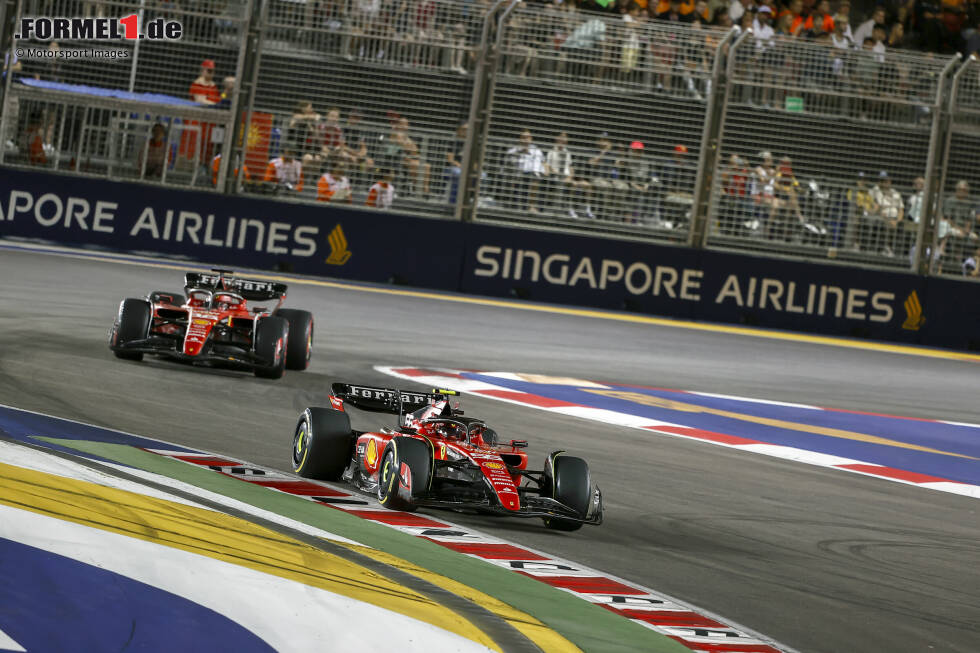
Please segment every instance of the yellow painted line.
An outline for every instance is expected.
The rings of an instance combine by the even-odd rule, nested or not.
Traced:
[[[863,341],[847,338],[778,331],[730,325],[695,322],[684,320],[627,314],[597,309],[573,308],[449,294],[435,291],[421,291],[365,286],[359,284],[271,274],[259,272],[253,276],[302,285],[324,287],[341,290],[381,294],[555,314],[717,333],[805,343],[895,354],[908,355],[969,362],[980,362],[980,354],[975,354],[917,346]],[[74,254],[60,251],[38,250],[83,259],[155,268],[185,271],[189,267],[205,265],[189,263],[184,265],[129,260],[107,256]]]
[[[344,544],[341,545],[383,563],[418,577],[484,608],[510,624],[535,644],[545,653],[574,653],[582,650],[570,641],[535,618],[495,598],[454,580],[408,562],[381,551],[358,545]]]
[[[410,589],[351,562],[245,520],[220,513],[94,484],[0,463],[0,503],[60,519],[206,556],[318,588],[390,610],[454,633],[495,650],[501,651],[491,638],[459,614]]]
[[[583,391],[650,406],[676,411],[702,413],[773,427],[831,437],[852,440],[973,460],[979,460],[974,457],[962,454],[940,450],[863,433],[763,417],[708,407],[697,404],[672,400],[637,392],[582,388]]]

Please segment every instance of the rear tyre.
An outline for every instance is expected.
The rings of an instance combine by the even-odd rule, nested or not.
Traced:
[[[152,291],[147,297],[148,301],[152,303],[164,303],[171,304],[175,306],[181,306],[186,303],[186,299],[183,294],[165,291]]]
[[[391,509],[412,512],[417,509],[416,501],[428,491],[431,484],[432,464],[432,452],[427,441],[406,437],[395,437],[386,445],[379,472],[378,495],[379,502],[384,506]],[[407,468],[408,488],[402,478],[401,470],[403,463]]]
[[[143,357],[143,352],[130,352],[114,349],[130,342],[144,339],[148,337],[152,315],[152,311],[149,303],[141,299],[129,298],[121,301],[116,320],[110,334],[110,345],[113,349],[116,357],[124,360],[141,361]]]
[[[314,325],[313,316],[309,311],[294,309],[280,309],[274,314],[287,320],[289,324],[289,338],[286,359],[286,368],[292,370],[304,370],[308,367],[312,352]]]
[[[277,379],[282,377],[285,367],[289,325],[285,319],[273,316],[264,318],[258,321],[255,337],[255,354],[268,363],[263,366],[255,366],[254,375],[261,378]]]
[[[591,497],[591,480],[588,464],[581,458],[558,453],[553,455],[551,462],[551,476],[546,475],[546,481],[551,480],[550,497],[575,510],[583,520],[587,514]],[[576,531],[582,527],[583,523],[555,517],[544,518],[544,523],[547,528],[560,531]]]
[[[354,437],[348,415],[344,412],[328,408],[311,407],[306,409],[300,418],[294,433],[292,453],[292,470],[302,477],[333,481],[340,480],[345,469],[353,457]]]

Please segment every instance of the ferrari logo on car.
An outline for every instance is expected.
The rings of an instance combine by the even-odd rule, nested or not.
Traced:
[[[350,258],[352,254],[348,249],[348,243],[341,225],[338,223],[328,236],[328,243],[331,250],[330,254],[326,260],[327,263],[333,265],[344,265]]]
[[[905,301],[904,306],[907,316],[902,326],[903,329],[916,331],[920,329],[925,321],[921,304],[916,291],[912,291]]]

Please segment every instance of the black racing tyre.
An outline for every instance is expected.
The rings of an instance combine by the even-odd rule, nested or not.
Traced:
[[[184,295],[179,293],[157,290],[152,292],[147,296],[147,300],[152,303],[167,303],[177,306],[181,306],[186,303],[186,299]]]
[[[257,324],[255,338],[255,355],[271,363],[266,366],[256,366],[253,373],[260,378],[278,379],[282,377],[285,367],[289,325],[285,319],[273,316],[260,319]]]
[[[429,490],[433,468],[433,454],[427,441],[409,437],[395,437],[386,446],[383,454],[379,473],[378,496],[379,502],[384,506],[391,509],[412,512],[418,508],[415,501]],[[409,467],[411,488],[406,490],[399,477],[402,463]]]
[[[348,415],[344,412],[329,408],[309,407],[301,415],[294,434],[292,453],[292,469],[299,475],[306,478],[334,481],[339,480],[352,458],[355,439]]]
[[[110,341],[110,346],[114,348],[125,343],[147,338],[152,318],[152,310],[150,304],[143,299],[127,298],[120,303],[116,321],[111,332]],[[114,350],[115,356],[120,359],[138,361],[143,360],[143,353]]]
[[[296,309],[280,309],[274,314],[287,320],[289,324],[289,339],[286,360],[286,368],[292,370],[304,370],[308,367],[312,352],[314,328],[313,315],[308,311]]]
[[[550,496],[565,505],[575,510],[582,518],[586,518],[591,498],[591,481],[589,468],[587,463],[584,459],[573,456],[568,456],[563,453],[553,454],[551,470],[553,475],[549,478],[546,474],[546,481],[551,480],[551,487],[547,489]],[[581,528],[584,523],[553,517],[544,518],[544,524],[548,529],[563,531],[575,531]]]

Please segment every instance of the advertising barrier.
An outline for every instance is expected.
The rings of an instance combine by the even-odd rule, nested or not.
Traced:
[[[217,264],[374,282],[392,283],[502,297],[630,311],[646,314],[966,349],[980,349],[980,284],[907,274],[790,261],[636,242],[413,217],[347,208],[225,196],[0,168],[0,237],[29,239],[117,251],[160,254]]]

